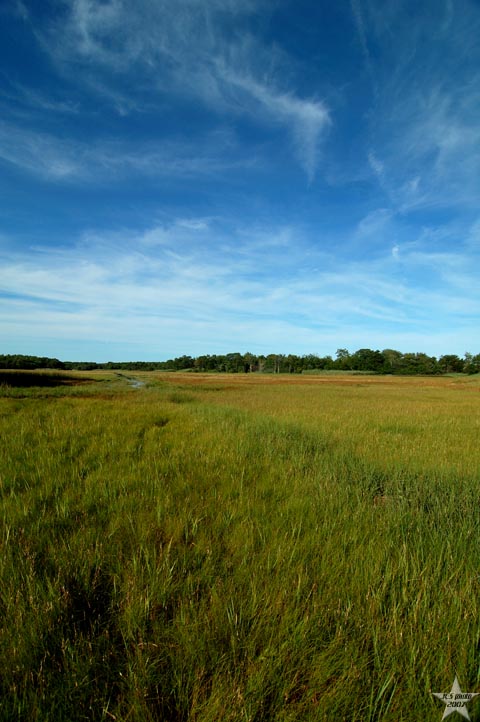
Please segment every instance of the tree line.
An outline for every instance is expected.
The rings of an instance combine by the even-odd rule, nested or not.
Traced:
[[[378,350],[360,349],[352,354],[346,349],[338,349],[334,358],[330,356],[283,354],[256,355],[249,352],[192,356],[186,355],[165,361],[151,362],[140,361],[134,362],[109,362],[103,363],[89,362],[61,361],[55,358],[41,357],[26,355],[0,355],[0,369],[21,369],[96,370],[118,370],[141,371],[157,370],[202,372],[295,374],[325,370],[360,371],[381,374],[422,375],[437,375],[449,373],[475,374],[480,372],[480,354],[465,353],[463,358],[453,354],[442,355],[438,358],[422,353],[404,353],[391,349]]]

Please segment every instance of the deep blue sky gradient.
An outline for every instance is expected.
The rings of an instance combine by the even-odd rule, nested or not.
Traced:
[[[436,354],[479,352],[480,130],[480,6],[472,0],[353,0],[335,3],[319,0],[96,0],[7,0],[0,7],[0,350],[83,360],[164,359],[180,355],[238,351],[335,354],[336,348],[392,348]]]

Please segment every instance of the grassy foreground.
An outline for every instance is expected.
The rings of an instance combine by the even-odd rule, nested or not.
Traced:
[[[440,721],[445,707],[430,692],[449,692],[456,673],[462,690],[480,692],[480,384],[477,378],[405,379],[349,376],[287,377],[136,374],[146,385],[135,389],[124,375],[93,373],[34,383],[31,372],[24,384],[3,378],[0,388],[0,485],[2,518],[0,568],[0,707],[2,720],[196,720],[246,720]],[[480,720],[478,697],[468,707],[471,720]]]

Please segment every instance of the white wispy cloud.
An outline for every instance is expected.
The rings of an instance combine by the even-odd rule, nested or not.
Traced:
[[[372,86],[375,98],[378,94],[378,86],[373,63],[367,40],[367,32],[363,15],[359,0],[350,0],[352,13],[365,64]]]
[[[391,210],[386,208],[378,208],[370,212],[359,221],[354,235],[362,239],[369,238],[376,240],[385,240],[385,235],[392,231],[389,227],[392,216]]]
[[[45,111],[49,113],[62,114],[77,114],[79,111],[79,103],[67,98],[63,99],[52,97],[36,89],[30,88],[17,81],[13,81],[6,76],[3,80],[4,87],[0,88],[0,99],[9,103],[8,111],[12,116],[16,113],[25,117],[33,111]]]
[[[379,159],[377,157],[373,151],[369,151],[368,156],[368,161],[370,166],[379,179],[383,180],[384,171],[385,167],[383,162]]]
[[[223,116],[248,116],[256,122],[283,127],[289,131],[296,155],[309,180],[313,180],[317,168],[320,141],[331,122],[331,115],[325,102],[317,98],[303,98],[284,85],[282,80],[289,60],[275,48],[266,47],[240,23],[256,10],[258,3],[211,2],[207,4],[184,0],[174,3],[142,0],[133,4],[115,0],[100,4],[91,0],[73,0],[48,34],[38,32],[39,39],[45,49],[69,78],[100,90],[104,99],[111,95],[114,106],[122,113],[142,106],[135,89],[140,92],[147,104],[154,102],[156,92],[158,103],[167,95],[199,100],[211,109]],[[134,76],[134,93],[127,93],[125,86]]]
[[[291,129],[298,158],[304,169],[310,182],[314,179],[318,158],[319,139],[331,123],[330,113],[324,102],[317,100],[305,100],[297,97],[290,93],[282,93],[247,76],[241,76],[231,71],[222,64],[220,74],[221,78],[233,87],[243,91],[248,95],[249,103],[244,108],[251,113],[255,113],[257,107],[275,123],[284,124]]]
[[[4,161],[30,172],[53,179],[62,179],[73,176],[83,175],[83,170],[86,165],[83,156],[84,147],[81,143],[76,147],[74,143],[56,138],[48,134],[28,130],[23,130],[13,125],[0,122],[0,158]]]
[[[0,121],[0,159],[26,171],[52,181],[75,180],[99,183],[130,177],[132,173],[144,176],[190,178],[219,174],[229,169],[253,168],[257,159],[242,157],[229,138],[217,133],[204,137],[203,142],[192,143],[169,141],[163,143],[154,141],[106,140],[87,142],[83,139],[62,139],[51,133],[42,132]]]
[[[306,352],[321,342],[324,353],[328,338],[349,346],[362,336],[361,346],[375,345],[372,339],[385,338],[385,347],[398,347],[401,338],[418,336],[417,351],[425,348],[427,330],[429,340],[446,321],[463,330],[452,351],[469,340],[480,312],[479,273],[472,257],[465,259],[464,250],[434,253],[413,244],[396,255],[389,246],[375,262],[332,259],[317,251],[314,244],[293,228],[248,229],[244,227],[225,229],[210,219],[182,217],[162,226],[107,235],[91,231],[75,244],[54,250],[3,251],[0,269],[0,288],[3,295],[0,328],[11,328],[13,318],[20,332],[51,337],[108,339],[113,343],[134,343],[146,350],[154,337],[165,339],[163,355],[192,351],[192,339],[205,333],[203,344],[210,343],[210,353],[231,341],[235,348],[255,344],[269,352],[281,340],[281,349]],[[272,235],[271,245],[254,241]],[[305,265],[306,249],[310,249],[310,265]],[[236,241],[226,250],[226,238]],[[425,279],[419,284],[418,273]]]
[[[376,88],[374,102],[369,111],[369,144],[368,163],[394,208],[405,214],[416,209],[443,207],[457,208],[475,206],[477,197],[476,187],[480,169],[480,127],[479,120],[480,94],[480,51],[477,39],[480,32],[480,12],[474,4],[463,0],[452,4],[449,0],[416,5],[412,11],[401,4],[392,1],[360,3],[356,0],[351,0],[351,9],[365,64]],[[367,38],[376,50],[372,54]]]

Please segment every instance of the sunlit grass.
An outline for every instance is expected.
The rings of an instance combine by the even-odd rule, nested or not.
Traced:
[[[478,650],[480,637],[479,520],[478,384],[448,379],[434,381],[339,377],[337,383],[308,383],[283,377],[134,374],[147,385],[137,390],[112,374],[90,385],[9,390],[0,402],[0,470],[2,522],[1,589],[2,719],[233,720],[439,720],[443,710],[429,692],[449,690],[456,672],[463,690],[477,691],[480,680]],[[469,708],[472,721],[478,718],[474,701]]]

